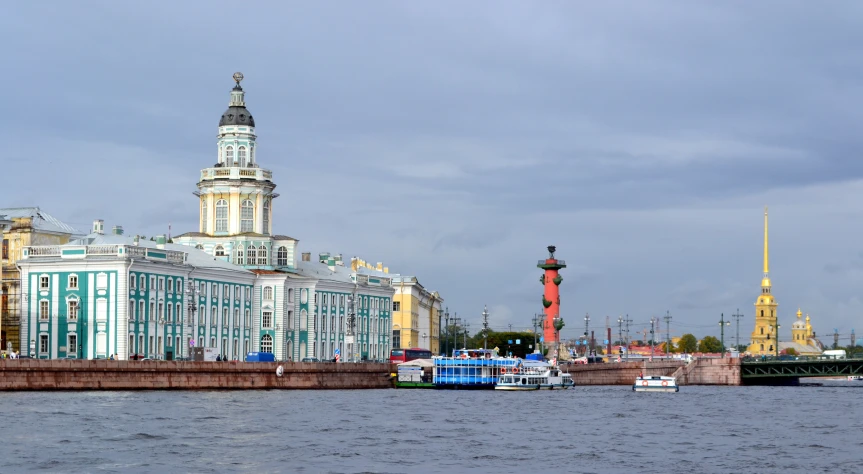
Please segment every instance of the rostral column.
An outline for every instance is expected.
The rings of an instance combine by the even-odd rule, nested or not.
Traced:
[[[563,279],[559,274],[559,270],[566,267],[564,260],[557,260],[554,255],[556,247],[552,245],[547,247],[549,254],[547,259],[538,261],[537,266],[545,271],[540,280],[544,287],[544,293],[542,301],[544,310],[543,329],[543,336],[546,347],[552,347],[557,348],[559,341],[559,331],[563,326],[563,321],[559,311],[560,307],[559,286]],[[549,354],[551,358],[552,351]]]

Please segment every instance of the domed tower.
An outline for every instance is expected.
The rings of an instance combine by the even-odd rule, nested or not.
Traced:
[[[776,310],[778,305],[772,294],[772,285],[769,277],[768,240],[768,213],[766,207],[764,213],[764,240],[763,273],[761,292],[755,303],[755,326],[751,338],[751,343],[747,351],[753,354],[766,355],[775,354],[776,334],[778,330]]]
[[[279,195],[273,192],[276,186],[272,181],[272,172],[257,165],[256,150],[255,119],[246,107],[243,89],[240,84],[243,79],[243,74],[238,72],[233,75],[235,85],[231,91],[229,106],[219,120],[217,143],[217,160],[214,166],[202,170],[196,194],[200,200],[200,232],[214,237],[247,234],[271,235],[272,200]]]
[[[806,325],[802,318],[802,311],[798,308],[796,315],[796,319],[792,326],[792,340],[797,343],[806,344],[807,337],[806,332]]]

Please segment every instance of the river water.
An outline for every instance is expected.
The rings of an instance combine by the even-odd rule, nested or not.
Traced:
[[[375,472],[387,473],[464,472],[660,472],[683,473],[860,472],[863,468],[863,382],[835,381],[819,386],[781,387],[683,387],[677,394],[635,393],[623,386],[579,387],[566,391],[522,392],[412,390],[276,391],[27,392],[0,393],[0,409],[4,422],[0,456],[0,472]]]

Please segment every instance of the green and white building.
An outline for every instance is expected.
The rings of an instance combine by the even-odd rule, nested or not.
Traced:
[[[117,225],[113,234],[103,234],[104,222],[96,221],[92,234],[65,245],[26,247],[20,261],[22,290],[28,305],[22,316],[21,346],[38,358],[106,358],[115,353],[122,360],[134,355],[157,358],[188,356],[190,346],[217,347],[222,355],[242,361],[249,351],[273,352],[277,360],[332,359],[338,352],[342,359],[388,359],[392,330],[391,310],[394,291],[391,278],[366,269],[345,268],[340,255],[321,254],[313,261],[310,253],[297,254],[298,239],[272,233],[272,208],[276,193],[271,171],[258,167],[255,122],[247,108],[238,72],[228,108],[219,121],[216,165],[202,170],[197,185],[199,230],[175,237],[172,245],[160,235],[155,242],[126,237]]]

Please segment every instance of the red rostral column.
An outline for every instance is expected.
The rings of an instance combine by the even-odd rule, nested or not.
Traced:
[[[559,286],[563,279],[559,274],[559,270],[566,267],[564,260],[557,260],[554,255],[556,247],[552,245],[547,247],[549,254],[547,259],[539,261],[537,266],[546,271],[540,279],[544,286],[543,304],[544,312],[543,330],[544,344],[547,348],[553,343],[556,345],[559,341],[559,335],[554,326],[554,322],[556,318],[560,318],[560,307]]]

